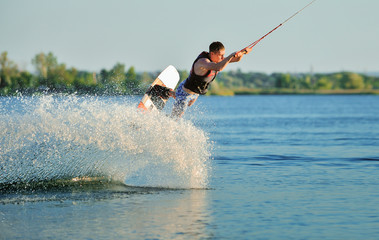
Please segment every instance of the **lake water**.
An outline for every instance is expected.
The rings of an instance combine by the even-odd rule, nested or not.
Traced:
[[[264,96],[200,97],[195,106],[190,108],[182,120],[176,122],[165,115],[170,111],[154,114],[142,114],[135,111],[138,98],[124,97],[109,97],[45,96],[0,98],[0,239],[379,239],[379,96]],[[173,104],[170,100],[167,109]]]

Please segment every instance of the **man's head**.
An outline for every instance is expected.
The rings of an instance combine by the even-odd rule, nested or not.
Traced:
[[[209,52],[211,60],[216,63],[220,62],[224,59],[225,49],[224,45],[220,42],[217,41],[210,44],[209,48]]]

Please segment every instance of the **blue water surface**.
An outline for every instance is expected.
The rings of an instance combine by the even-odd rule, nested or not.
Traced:
[[[46,186],[31,190],[27,188],[12,190],[3,188],[0,199],[0,239],[379,239],[379,96],[354,95],[338,96],[284,96],[271,96],[200,97],[194,106],[189,109],[182,121],[189,121],[207,134],[212,145],[211,168],[208,187],[201,189],[174,189],[131,186],[120,184],[70,184],[66,187],[56,187]],[[123,102],[126,97],[121,97],[113,101]]]
[[[368,239],[376,239],[379,235],[379,208],[377,204],[379,197],[379,112],[378,97],[374,96],[242,96],[230,98],[205,98],[205,102],[217,102],[209,117],[214,126],[210,132],[217,146],[214,157],[215,173],[212,184],[217,187],[211,195],[217,229],[217,237],[255,239],[359,239],[363,235]]]

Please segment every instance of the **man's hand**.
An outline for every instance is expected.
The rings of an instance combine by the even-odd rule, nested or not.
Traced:
[[[235,53],[235,57],[241,57],[245,54],[247,54],[251,52],[252,50],[252,48],[247,47],[243,49],[238,52]]]
[[[247,47],[241,50],[241,52],[244,52],[242,53],[247,54],[251,52],[252,50],[252,48]]]
[[[233,54],[233,60],[232,58],[231,62],[237,62],[241,60],[243,56],[244,55],[250,53],[252,50],[252,48],[247,47],[237,52],[231,54]]]
[[[233,57],[238,59],[242,58],[242,57],[244,54],[243,50],[233,53]]]
[[[174,91],[171,89],[169,89],[169,97],[174,97],[172,98],[176,99],[176,95],[175,91]]]

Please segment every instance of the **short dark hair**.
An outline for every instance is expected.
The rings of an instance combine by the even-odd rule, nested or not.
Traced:
[[[224,45],[221,42],[217,41],[212,43],[211,43],[209,47],[209,52],[219,52],[221,50],[225,49]]]

